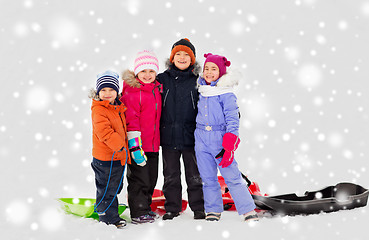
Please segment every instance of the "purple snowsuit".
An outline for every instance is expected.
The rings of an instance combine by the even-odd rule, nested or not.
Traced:
[[[195,142],[195,150],[198,167],[203,183],[203,189],[205,204],[205,209],[206,213],[213,212],[219,213],[223,212],[223,203],[220,185],[217,176],[217,168],[225,180],[234,201],[237,210],[240,215],[247,213],[255,209],[255,205],[247,186],[240,173],[235,159],[230,166],[223,168],[218,165],[222,159],[216,159],[215,157],[222,149],[223,136],[227,131],[239,136],[239,112],[236,97],[232,90],[233,86],[238,83],[238,78],[234,79],[234,74],[227,73],[217,80],[208,85],[202,77],[199,77],[198,82],[200,95],[198,103],[198,114],[196,119]]]

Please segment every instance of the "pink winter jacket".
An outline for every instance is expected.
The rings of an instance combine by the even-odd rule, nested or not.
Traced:
[[[144,83],[135,77],[132,71],[127,70],[122,74],[123,84],[123,88],[121,100],[127,108],[125,113],[126,115],[127,131],[137,131],[141,132],[142,146],[143,151],[148,152],[158,152],[160,144],[160,132],[159,132],[162,103],[160,91],[161,91],[161,85],[156,80],[152,83]]]

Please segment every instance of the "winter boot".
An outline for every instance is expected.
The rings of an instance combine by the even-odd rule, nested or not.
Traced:
[[[123,229],[126,225],[126,220],[122,219],[121,220],[113,224],[119,229]]]
[[[167,212],[163,215],[162,219],[165,220],[171,220],[175,217],[179,216],[179,213],[177,212]]]
[[[255,211],[253,210],[245,214],[243,214],[244,218],[245,223],[246,222],[249,222],[258,221],[259,219]]]
[[[156,213],[152,211],[149,211],[148,215],[152,216],[154,219],[158,219],[159,217],[160,216]]]
[[[131,219],[133,224],[149,223],[151,223],[155,221],[155,218],[154,217],[149,215],[150,214],[144,214],[146,215],[142,215],[138,217],[132,218]]]
[[[205,219],[205,212],[203,211],[194,211],[194,219],[197,219],[195,220],[200,219]]]
[[[219,221],[221,216],[221,213],[210,212],[206,214],[205,220],[210,221]]]

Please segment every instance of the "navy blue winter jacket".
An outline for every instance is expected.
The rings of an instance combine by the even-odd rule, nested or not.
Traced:
[[[185,70],[186,71],[181,71],[171,64],[168,67],[166,71],[158,75],[158,81],[163,85],[162,102],[162,111],[160,129],[160,140],[162,148],[182,150],[194,148],[195,141],[194,137],[194,133],[196,126],[197,104],[199,96],[196,86],[199,70],[201,69],[197,63]]]

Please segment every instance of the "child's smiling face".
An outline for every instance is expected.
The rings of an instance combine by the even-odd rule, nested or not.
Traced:
[[[112,88],[106,87],[104,88],[99,91],[99,98],[102,100],[106,100],[110,102],[112,104],[113,104],[117,96],[117,92]]]
[[[186,69],[190,66],[191,62],[191,58],[189,54],[187,52],[183,51],[180,51],[176,52],[173,58],[173,62],[176,67],[181,70],[185,70]]]
[[[154,70],[150,69],[145,69],[141,71],[137,74],[138,79],[145,83],[150,83],[154,82],[154,81],[156,78],[156,72]]]
[[[217,80],[219,78],[219,74],[220,74],[219,68],[215,63],[211,62],[207,62],[204,67],[203,74],[203,76],[206,81],[206,82],[210,83]]]

